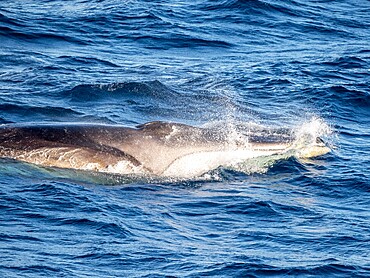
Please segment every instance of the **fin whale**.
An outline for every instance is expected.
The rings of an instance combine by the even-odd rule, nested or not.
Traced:
[[[299,149],[298,156],[305,157],[312,157],[324,154],[331,151],[320,138],[316,138],[314,144],[304,148],[298,147],[292,136],[286,134],[279,136],[255,134],[240,135],[231,137],[229,133],[217,129],[196,127],[178,123],[158,122],[152,122],[140,125],[135,128],[118,126],[84,124],[84,125],[69,124],[20,126],[16,125],[5,125],[0,127],[0,158],[9,158],[45,166],[127,174],[139,173],[160,176],[167,176],[186,177],[197,176],[220,166],[227,166],[251,158],[284,153],[292,149]]]

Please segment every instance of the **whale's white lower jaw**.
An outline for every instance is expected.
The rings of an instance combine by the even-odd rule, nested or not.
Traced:
[[[302,158],[312,158],[324,155],[330,152],[331,152],[331,150],[330,148],[326,146],[315,145],[313,146],[308,146],[297,151],[297,157]]]
[[[179,158],[169,165],[167,169],[162,173],[158,175],[166,177],[189,178],[196,177],[201,175],[207,172],[218,168],[219,167],[229,167],[240,163],[246,160],[251,159],[258,157],[274,155],[282,152],[283,151],[272,150],[266,151],[250,149],[245,149],[241,150],[220,151],[206,152],[200,152],[187,155]]]
[[[271,150],[263,150],[249,149],[225,151],[203,152],[195,153],[184,156],[177,159],[172,163],[168,167],[163,173],[157,174],[160,176],[166,177],[189,178],[196,177],[219,167],[231,167],[248,160],[261,157],[281,157],[282,154],[284,158],[294,156],[301,158],[314,158],[328,153],[332,150],[324,145],[318,145],[306,146],[299,149],[291,149],[291,148]]]

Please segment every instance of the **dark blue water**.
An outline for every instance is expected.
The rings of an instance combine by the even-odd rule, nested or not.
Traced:
[[[273,276],[326,277],[370,277],[370,2],[366,0],[304,1],[273,0],[175,1],[122,1],[116,0],[0,1],[0,123],[102,123],[132,126],[154,120],[165,120],[202,126],[208,124],[253,123],[273,127],[325,129],[326,139],[333,149],[331,153],[312,160],[286,159],[244,170],[217,169],[204,178],[188,180],[146,180],[133,177],[36,167],[32,165],[3,159],[0,163],[0,277],[254,277]]]

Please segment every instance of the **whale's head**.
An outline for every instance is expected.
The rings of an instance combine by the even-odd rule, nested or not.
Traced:
[[[304,142],[300,142],[296,145],[295,149],[297,150],[297,156],[300,158],[312,158],[324,155],[332,151],[320,137],[316,137],[315,141],[310,143]]]

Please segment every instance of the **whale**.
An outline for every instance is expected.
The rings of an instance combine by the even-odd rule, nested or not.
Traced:
[[[201,175],[218,167],[234,165],[248,159],[291,153],[302,158],[310,158],[323,155],[331,151],[319,137],[313,139],[310,143],[302,143],[288,132],[279,130],[274,131],[258,129],[254,131],[231,132],[227,128],[199,127],[178,123],[155,121],[132,127],[98,124],[46,124],[14,125],[8,124],[0,126],[0,158],[8,158],[47,167],[64,168],[121,174],[139,174],[170,177],[192,177]]]

